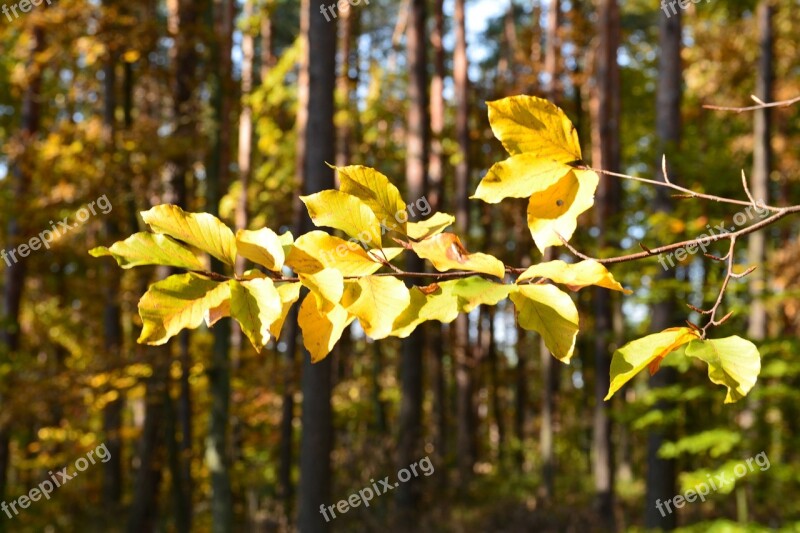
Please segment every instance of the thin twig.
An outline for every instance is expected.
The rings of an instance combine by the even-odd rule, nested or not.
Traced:
[[[787,107],[799,102],[800,102],[800,96],[791,99],[775,102],[766,103],[762,102],[754,106],[742,107],[729,107],[709,105],[702,106],[707,109],[726,111],[734,111],[738,113],[757,110],[766,108],[781,107]],[[761,101],[754,97],[750,97],[759,102]]]

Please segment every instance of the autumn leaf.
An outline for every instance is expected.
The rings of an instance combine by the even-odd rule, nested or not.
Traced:
[[[231,287],[230,314],[240,325],[242,329],[257,351],[261,351],[270,339],[270,326],[281,316],[283,307],[280,296],[271,279],[260,278],[247,281],[230,281]]]
[[[505,267],[502,262],[490,255],[480,253],[470,254],[465,248],[457,236],[450,233],[443,233],[416,243],[411,243],[411,247],[420,258],[429,260],[438,271],[443,272],[456,269],[484,273],[498,277],[502,279],[505,275]]]
[[[518,278],[517,282],[519,283],[536,278],[545,278],[557,283],[566,285],[571,290],[576,291],[582,288],[593,285],[630,294],[632,291],[626,290],[616,281],[611,273],[600,263],[594,260],[586,260],[576,263],[566,263],[560,259],[534,265],[529,268]]]
[[[230,285],[226,282],[214,281],[193,273],[174,275],[153,284],[139,302],[139,311],[143,324],[143,328],[138,343],[161,346],[183,329],[194,329],[200,326],[210,311],[221,307],[224,301],[231,298]]]
[[[199,271],[206,269],[201,261],[188,249],[167,235],[155,234],[147,232],[141,232],[134,234],[123,241],[116,242],[110,248],[100,247],[92,249],[89,253],[94,257],[112,256],[117,262],[124,270],[139,266],[152,265],[168,266]]]
[[[406,205],[401,196],[397,187],[392,184],[387,177],[374,169],[362,166],[347,166],[345,167],[334,167],[338,172],[341,191],[361,199],[373,212],[382,226],[405,235],[407,227],[407,218]]]
[[[285,283],[275,287],[279,295],[282,307],[280,316],[270,325],[270,334],[276,339],[280,338],[281,331],[284,323],[290,311],[293,304],[299,299],[301,283],[293,282],[295,283]]]
[[[708,364],[708,376],[713,383],[725,386],[728,389],[724,403],[733,403],[744,397],[752,388],[755,384],[761,368],[761,358],[757,348],[752,342],[737,336],[732,336],[727,338],[719,339],[693,340],[686,348],[685,352],[686,356],[700,359]]]
[[[382,263],[368,254],[361,246],[330,235],[322,231],[313,231],[298,238],[295,242],[286,258],[286,265],[299,273],[313,274],[325,268],[333,268],[348,276],[363,276],[372,274],[382,267]]]
[[[206,213],[186,213],[180,207],[173,205],[159,205],[141,213],[143,219],[155,233],[164,234],[186,243],[208,253],[228,265],[234,265],[237,252],[236,243],[232,230],[215,217]]]
[[[236,235],[238,254],[252,262],[263,266],[272,271],[280,272],[283,266],[285,260],[284,245],[281,238],[269,228],[265,228],[257,231],[239,230]]]
[[[581,151],[577,131],[563,111],[553,104],[542,98],[520,95],[487,103],[489,111],[489,120],[494,134],[512,156],[524,153],[533,154],[540,159],[568,163],[581,160]]]
[[[348,312],[358,317],[360,323],[366,334],[376,340],[387,337],[392,333],[394,321],[410,303],[410,297],[409,290],[402,281],[394,277],[378,276],[368,276],[355,281],[348,282],[342,303]]]
[[[302,331],[303,343],[311,356],[312,364],[321,361],[328,355],[340,338],[345,329],[356,318],[351,315],[340,305],[336,304],[327,312],[320,311],[314,296],[310,294],[303,300],[298,313],[298,323]]]
[[[609,400],[621,387],[647,366],[651,366],[651,372],[656,370],[661,361],[670,353],[699,337],[691,328],[670,328],[661,332],[649,335],[631,342],[615,351],[612,358],[610,373],[611,381],[608,393],[604,400]]]
[[[377,217],[366,203],[357,197],[338,190],[327,190],[308,196],[299,197],[305,204],[313,223],[317,226],[325,226],[341,230],[349,236],[369,245],[373,248],[381,248],[381,228]]]
[[[592,171],[573,169],[551,186],[544,190],[536,193],[530,198],[527,213],[528,225],[537,248],[543,253],[549,246],[561,246],[563,243],[559,235],[568,241],[572,236],[577,226],[577,219],[579,215],[591,208],[594,203],[594,195],[599,183],[599,178],[596,173]]]
[[[451,215],[444,213],[436,213],[427,220],[416,222],[408,222],[407,229],[409,237],[415,240],[422,240],[440,233],[455,222],[455,218]]]
[[[528,153],[522,153],[492,166],[480,183],[473,198],[482,200],[488,203],[497,203],[506,198],[528,198],[538,192],[544,191],[559,181],[572,169],[563,163],[557,161],[542,159],[539,155]]]
[[[519,323],[522,328],[531,331],[535,331],[541,335],[548,349],[556,358],[565,363],[569,363],[574,350],[579,321],[578,311],[569,295],[552,285],[523,285],[518,287],[509,295],[516,308]]]

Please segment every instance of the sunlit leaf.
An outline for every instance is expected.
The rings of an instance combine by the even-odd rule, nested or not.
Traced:
[[[555,357],[563,362],[568,363],[573,354],[578,328],[579,320],[577,308],[569,295],[552,285],[523,285],[517,287],[510,297],[516,307],[520,326],[527,330],[535,331],[541,335],[547,348]]]
[[[309,288],[316,298],[319,310],[325,312],[341,301],[344,289],[344,282],[342,274],[338,270],[327,268],[313,274],[305,274],[301,273],[299,276],[303,285]]]
[[[757,348],[752,342],[737,336],[733,336],[721,339],[693,340],[686,348],[685,352],[687,356],[699,359],[707,363],[709,379],[714,383],[724,386],[728,389],[724,403],[733,403],[744,397],[752,388],[755,384],[761,368],[761,358]]]
[[[563,245],[560,235],[567,240],[571,238],[577,226],[577,217],[594,205],[594,195],[599,183],[599,178],[595,172],[583,170],[573,169],[557,182],[543,191],[535,193],[530,199],[527,213],[528,225],[537,248],[543,252],[547,247]]]
[[[290,311],[293,304],[299,299],[301,283],[285,283],[280,285],[276,288],[279,294],[282,306],[281,315],[270,325],[270,334],[277,339],[280,338],[281,331],[284,323]]]
[[[406,206],[396,186],[391,183],[387,177],[374,169],[362,166],[348,166],[346,167],[336,167],[339,177],[341,191],[360,198],[373,212],[382,226],[405,235],[406,231],[408,214],[406,210]]]
[[[439,212],[435,214],[426,220],[418,222],[409,222],[407,228],[409,237],[416,240],[421,240],[440,233],[455,222],[455,218],[451,215]]]
[[[581,151],[577,131],[563,111],[553,104],[541,98],[521,95],[510,97],[487,103],[489,110],[489,119],[493,132],[512,156],[522,153],[531,153],[543,159],[567,163],[581,160]]]
[[[335,268],[347,276],[362,276],[372,274],[381,268],[382,264],[378,260],[371,257],[361,246],[330,235],[322,231],[313,231],[298,238],[295,242],[286,259],[286,264],[296,272],[312,274],[326,268]]]
[[[227,282],[211,280],[193,273],[174,275],[152,285],[139,302],[139,312],[144,325],[138,342],[143,344],[158,345],[164,344],[183,329],[193,329],[199,327],[211,309],[219,308],[223,302],[231,297],[230,287]]]
[[[257,231],[239,230],[236,235],[238,254],[247,259],[255,263],[263,266],[272,271],[278,272],[282,269],[285,259],[283,244],[280,237],[268,227]]]
[[[415,243],[410,243],[414,251],[420,258],[429,260],[438,271],[443,272],[451,270],[460,270],[484,273],[498,277],[502,279],[505,275],[505,267],[501,261],[490,255],[479,253],[470,254],[465,248],[457,236],[450,233],[443,233]]]
[[[168,235],[208,253],[228,265],[234,266],[237,251],[235,238],[232,231],[216,217],[206,213],[186,213],[180,207],[173,205],[159,205],[141,213],[143,219],[151,228],[154,232]]]
[[[349,236],[374,248],[381,248],[381,228],[377,217],[366,203],[357,197],[338,190],[327,190],[308,196],[301,197],[314,224],[318,226],[325,226],[341,230]]]
[[[280,295],[274,286],[272,280],[263,278],[246,281],[231,281],[231,300],[230,309],[231,315],[240,325],[242,330],[254,346],[256,350],[260,352],[270,339],[270,327],[281,315],[283,308]]]
[[[348,283],[345,297],[342,302],[348,312],[357,316],[366,334],[375,339],[381,339],[390,335],[393,329],[393,324],[396,319],[410,303],[410,297],[409,290],[402,281],[394,277],[380,276],[368,276]]]
[[[587,260],[570,264],[560,260],[556,260],[534,265],[529,268],[516,280],[521,282],[536,278],[545,278],[560,284],[564,284],[571,290],[575,291],[590,285],[594,285],[613,290],[624,292],[628,294],[632,292],[624,289],[614,278],[604,265],[593,260]]]
[[[480,183],[473,198],[480,199],[488,203],[497,203],[506,198],[528,198],[535,193],[547,190],[569,173],[572,168],[561,162],[543,159],[536,154],[524,153],[509,158],[492,166]]]
[[[138,266],[149,265],[160,265],[199,271],[205,269],[201,261],[189,250],[169,236],[144,232],[139,232],[122,241],[114,243],[110,248],[102,247],[95,248],[89,252],[93,257],[111,256],[116,260],[120,267],[127,269]]]
[[[615,351],[612,358],[610,373],[611,380],[608,395],[604,398],[607,400],[626,383],[646,367],[650,366],[652,373],[657,370],[659,362],[670,353],[699,337],[691,328],[681,328],[671,328],[633,341]]]
[[[325,313],[319,310],[315,297],[310,293],[303,301],[300,307],[298,315],[298,323],[302,331],[304,345],[309,352],[313,363],[323,360],[332,350],[346,328],[356,318],[351,315],[340,305],[336,305]]]

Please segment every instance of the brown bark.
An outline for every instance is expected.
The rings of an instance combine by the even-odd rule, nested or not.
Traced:
[[[336,78],[336,25],[326,21],[319,11],[324,0],[302,0],[303,34],[307,44],[306,54],[308,103],[306,112],[305,145],[302,170],[303,192],[307,195],[334,187],[333,171],[324,163],[335,158],[334,97]],[[312,366],[308,353],[303,352],[304,363],[302,383],[303,396],[302,415],[302,435],[300,455],[299,524],[300,533],[326,531],[331,527],[320,512],[319,505],[330,500],[331,476],[331,454],[333,442],[331,395],[332,391],[331,356]],[[302,230],[312,227],[306,215]]]
[[[430,137],[427,67],[425,48],[426,0],[411,0],[408,8],[407,48],[409,79],[408,97],[409,101],[406,136],[407,146],[406,179],[409,200],[414,201],[422,197],[427,190]],[[419,459],[421,453],[422,407],[422,355],[425,343],[424,328],[420,327],[403,341],[400,369],[401,395],[399,440],[398,445],[398,467],[402,468]],[[414,512],[418,504],[420,488],[419,479],[413,478],[409,483],[403,483],[398,487],[396,497],[399,510],[399,526],[406,529],[411,528],[416,519]],[[409,256],[406,267],[410,271],[421,271],[424,266],[419,258]]]
[[[660,50],[657,95],[657,132],[659,154],[665,154],[677,149],[680,142],[681,129],[682,69],[680,54],[681,48],[681,9],[669,17],[661,13],[659,31]],[[674,428],[666,427],[651,431],[648,437],[648,468],[646,481],[645,526],[651,528],[674,529],[676,522],[675,513],[666,513],[663,517],[656,507],[657,500],[664,501],[675,496],[676,466],[674,460],[659,457],[658,452],[665,440],[669,440]],[[650,329],[656,333],[672,325],[675,312],[675,296],[665,295],[661,301],[654,305]],[[673,368],[664,368],[650,378],[650,387],[655,388],[668,386],[676,382],[677,376]],[[672,207],[672,201],[667,188],[658,188],[655,203],[656,211],[669,212]],[[663,283],[674,277],[674,271],[659,273],[656,280]],[[670,409],[670,404],[660,401],[655,407],[663,410]],[[672,180],[675,172],[668,168],[668,172]],[[655,168],[660,168],[661,156]]]
[[[599,0],[597,5],[598,27],[590,107],[592,130],[592,163],[594,167],[615,172],[620,171],[620,77],[617,55],[620,36],[619,8],[616,0]],[[595,491],[595,507],[605,529],[614,530],[613,496],[614,478],[614,466],[611,436],[611,422],[607,403],[603,400],[610,386],[610,350],[614,337],[613,318],[615,302],[609,290],[598,288],[594,290],[595,350],[595,375],[592,456]],[[615,226],[611,221],[620,208],[621,185],[619,180],[601,179],[596,195],[595,208],[595,227],[599,230],[598,247],[602,248],[613,244],[607,237],[608,229]]]

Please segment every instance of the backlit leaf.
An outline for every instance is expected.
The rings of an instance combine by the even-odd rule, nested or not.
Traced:
[[[407,228],[409,237],[416,240],[421,240],[440,233],[455,222],[455,218],[451,215],[439,212],[435,214],[428,219],[420,222],[409,222]]]
[[[552,285],[523,285],[517,287],[510,297],[516,307],[519,325],[524,329],[538,332],[542,337],[549,351],[558,359],[564,363],[568,363],[573,354],[578,328],[579,320],[577,308],[569,295]]]
[[[752,388],[755,384],[761,368],[761,358],[757,348],[752,342],[737,336],[733,336],[721,339],[693,340],[686,348],[685,352],[687,356],[699,359],[707,363],[709,379],[714,383],[724,386],[728,389],[724,403],[733,403],[744,397]]]
[[[195,254],[173,239],[168,236],[146,232],[142,232],[134,234],[123,241],[116,242],[110,248],[102,247],[95,248],[88,253],[94,257],[112,256],[121,268],[128,269],[138,266],[151,265],[169,266],[191,270],[205,270],[204,266]]]
[[[528,225],[537,248],[543,252],[548,246],[559,246],[563,244],[559,234],[569,241],[576,228],[578,216],[594,205],[594,195],[599,183],[599,178],[595,172],[573,169],[558,181],[546,189],[531,196],[527,210]]]
[[[352,238],[357,239],[373,248],[381,248],[381,228],[377,217],[366,203],[357,197],[338,190],[327,190],[309,196],[301,197],[314,224],[318,226],[325,226],[341,230]]]
[[[367,276],[355,281],[348,282],[347,294],[342,303],[349,312],[358,318],[366,334],[375,340],[385,338],[391,334],[394,321],[410,303],[410,297],[409,290],[402,281],[394,277],[380,276]]]
[[[429,260],[438,271],[443,272],[451,270],[460,270],[484,273],[498,277],[502,279],[505,275],[505,267],[502,262],[490,255],[480,253],[470,254],[465,248],[457,236],[450,233],[437,235],[416,243],[410,243],[414,251],[420,258]]]
[[[608,400],[627,382],[646,367],[653,365],[651,369],[657,368],[657,366],[663,358],[680,347],[699,337],[691,328],[680,328],[671,328],[633,341],[615,351],[612,358],[610,374],[611,380],[609,391],[604,400]]]
[[[339,177],[341,191],[360,198],[373,212],[382,226],[405,235],[406,231],[408,215],[406,205],[401,196],[397,187],[392,184],[387,177],[374,169],[362,166],[348,166],[346,167],[336,167]]]
[[[362,276],[372,274],[381,268],[382,264],[378,260],[371,257],[361,246],[330,235],[322,231],[313,231],[298,238],[295,242],[286,259],[286,265],[299,273],[313,274],[325,268],[335,268],[347,276]]]
[[[247,259],[255,263],[263,266],[272,271],[279,272],[283,267],[285,258],[283,244],[280,237],[270,229],[266,228],[257,231],[239,230],[236,235],[238,254]]]
[[[168,235],[210,254],[226,264],[233,266],[235,261],[237,251],[235,239],[232,230],[215,217],[206,213],[186,213],[180,207],[173,205],[159,205],[141,213],[143,219],[151,228],[154,232]]]
[[[545,278],[560,284],[564,284],[571,290],[575,291],[590,285],[594,285],[630,294],[631,291],[626,290],[616,281],[611,273],[599,262],[592,260],[587,260],[570,264],[560,260],[556,260],[534,265],[529,268],[516,280],[521,282],[535,278]]]
[[[277,339],[280,338],[281,331],[284,323],[290,311],[293,304],[299,299],[301,283],[286,283],[279,285],[276,289],[280,297],[282,308],[280,316],[274,321],[270,327],[270,334]]]
[[[282,308],[281,298],[272,281],[273,280],[263,278],[246,281],[231,281],[231,302],[230,307],[231,315],[240,325],[242,330],[254,346],[256,350],[260,352],[270,339],[270,326],[281,316]]]
[[[193,329],[199,327],[211,309],[218,308],[231,297],[230,287],[227,282],[214,281],[192,273],[174,275],[152,285],[139,302],[139,312],[144,326],[137,342],[144,344],[157,345],[164,344],[183,329]]]
[[[497,203],[506,198],[528,198],[535,193],[547,190],[573,169],[562,162],[544,159],[535,154],[523,153],[509,158],[492,166],[480,183],[473,198],[480,199],[488,203]]]
[[[302,303],[298,315],[298,323],[302,331],[304,345],[309,352],[313,363],[321,361],[328,355],[340,338],[345,329],[355,318],[346,311],[342,306],[337,304],[329,311],[324,313],[319,310],[316,300],[313,295],[309,294]]]
[[[493,132],[512,156],[522,153],[531,153],[543,159],[567,163],[581,160],[581,151],[577,131],[563,111],[553,104],[541,98],[529,96],[514,96],[487,103],[489,110],[489,119]]]
[[[299,276],[303,285],[309,288],[316,298],[319,310],[325,312],[341,301],[344,289],[344,282],[342,274],[338,270],[327,268],[313,274],[305,274],[301,273]]]

